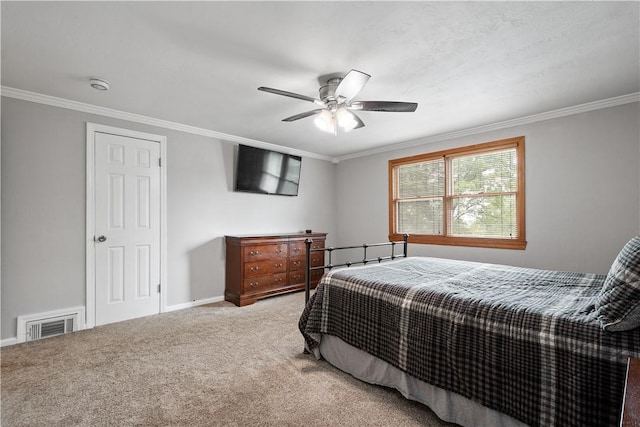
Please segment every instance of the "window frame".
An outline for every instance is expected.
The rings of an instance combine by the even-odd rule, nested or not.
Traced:
[[[414,234],[409,236],[409,243],[446,245],[508,249],[518,249],[522,250],[526,248],[525,205],[525,136],[511,138],[445,150],[389,160],[388,178],[389,228],[389,240],[394,241],[401,240],[403,235],[397,231],[397,205],[398,183],[396,171],[399,166],[428,161],[444,157],[445,177],[445,194],[443,198],[443,235]],[[518,238],[472,237],[453,236],[447,235],[449,227],[448,219],[453,199],[460,196],[453,196],[449,181],[448,158],[499,151],[515,147],[517,159],[517,190],[515,194],[516,202],[516,227],[518,234]]]

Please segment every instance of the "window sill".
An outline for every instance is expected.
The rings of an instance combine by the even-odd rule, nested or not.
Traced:
[[[453,246],[480,247],[488,248],[505,249],[525,250],[527,242],[523,239],[506,239],[484,238],[450,237],[437,236],[419,235],[409,235],[408,243],[444,245]],[[389,237],[390,241],[397,241],[402,240],[403,234],[391,234]]]

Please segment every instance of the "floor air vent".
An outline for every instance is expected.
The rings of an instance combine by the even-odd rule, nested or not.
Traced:
[[[30,341],[54,336],[84,329],[84,307],[79,307],[74,309],[45,313],[41,313],[36,315],[22,316],[18,316],[18,329],[17,334],[18,342]]]

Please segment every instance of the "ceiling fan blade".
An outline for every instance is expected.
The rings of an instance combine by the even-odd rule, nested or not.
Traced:
[[[335,91],[335,98],[344,98],[347,102],[356,96],[360,92],[371,76],[360,71],[352,69],[352,70],[348,72],[338,85]]]
[[[281,121],[290,122],[304,118],[321,113],[325,109],[318,109],[310,111],[309,111],[291,116],[284,119]]]
[[[418,103],[402,102],[380,101],[358,101],[351,103],[349,108],[354,110],[369,111],[392,112],[413,112],[417,109]]]
[[[324,105],[324,103],[319,99],[314,98],[307,96],[286,91],[267,87],[259,87],[258,90],[279,95],[290,97],[302,100],[307,101],[320,105]]]

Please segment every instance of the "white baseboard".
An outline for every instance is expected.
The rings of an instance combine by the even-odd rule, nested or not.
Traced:
[[[8,338],[0,341],[0,347],[10,346],[18,343],[17,338],[18,337],[11,337],[13,338]]]
[[[224,296],[220,296],[216,297],[208,298],[185,303],[166,306],[165,312],[167,312],[184,309],[212,303],[224,301]]]

